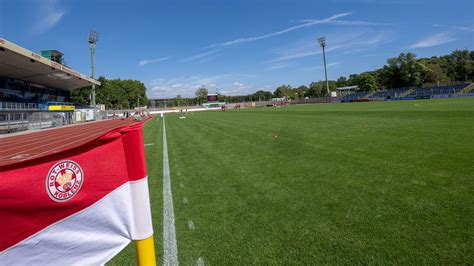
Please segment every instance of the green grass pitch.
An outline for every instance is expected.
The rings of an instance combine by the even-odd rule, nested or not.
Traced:
[[[166,115],[166,123],[179,260],[182,265],[195,265],[199,257],[208,265],[251,264],[373,264],[473,264],[474,222],[474,99],[436,100],[337,104],[302,105],[279,108],[268,108],[189,113],[186,119],[178,119],[178,114]],[[162,122],[155,119],[144,126],[145,143],[155,143],[146,149],[158,263],[162,265]],[[111,261],[111,265],[136,263],[133,243]],[[193,222],[195,228],[189,229],[189,221]]]

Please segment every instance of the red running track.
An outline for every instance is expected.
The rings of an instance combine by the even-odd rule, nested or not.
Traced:
[[[105,134],[115,128],[128,125],[135,123],[133,120],[129,119],[122,120],[118,119],[110,120],[74,125],[67,127],[28,133],[4,138],[0,138],[0,167],[11,164],[36,158],[79,146],[97,138]]]

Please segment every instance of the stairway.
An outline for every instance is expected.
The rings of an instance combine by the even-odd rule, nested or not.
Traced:
[[[377,92],[375,91],[373,91],[368,94],[363,97],[365,98],[369,98]]]
[[[474,92],[474,83],[472,83],[469,85],[460,92],[462,93],[469,93]]]
[[[400,94],[399,97],[404,97],[409,95],[416,90],[413,88],[411,88],[407,90]]]

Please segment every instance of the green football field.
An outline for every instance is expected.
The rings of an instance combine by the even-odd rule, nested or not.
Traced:
[[[334,264],[374,263],[381,264],[469,264],[474,262],[474,99],[445,99],[439,100],[303,105],[278,108],[251,109],[189,113],[185,119],[178,119],[179,114],[168,114],[165,119],[168,145],[179,263],[185,265],[196,265],[198,261],[208,265],[287,264],[301,265],[327,263]],[[158,263],[163,264],[163,119],[153,119],[144,126],[150,192]],[[110,264],[134,264],[136,260],[133,243],[110,262]]]

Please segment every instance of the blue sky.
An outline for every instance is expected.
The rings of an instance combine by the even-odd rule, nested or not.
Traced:
[[[435,0],[390,0],[386,1],[364,0],[241,0],[180,0],[170,1],[55,0],[30,1],[24,0],[0,0],[0,36],[36,52],[48,49],[56,49],[64,53],[68,65],[85,74],[90,73],[90,60],[87,39],[90,28],[101,32],[96,51],[96,74],[111,78],[136,79],[145,83],[149,98],[169,98],[178,95],[193,96],[197,86],[206,86],[211,91],[230,95],[247,94],[260,89],[273,91],[278,85],[289,84],[293,87],[324,79],[321,49],[316,42],[317,37],[326,36],[327,43],[328,75],[330,79],[375,69],[384,65],[388,57],[395,57],[401,52],[414,52],[420,57],[446,54],[456,49],[474,49],[474,2],[470,0],[447,1]]]

